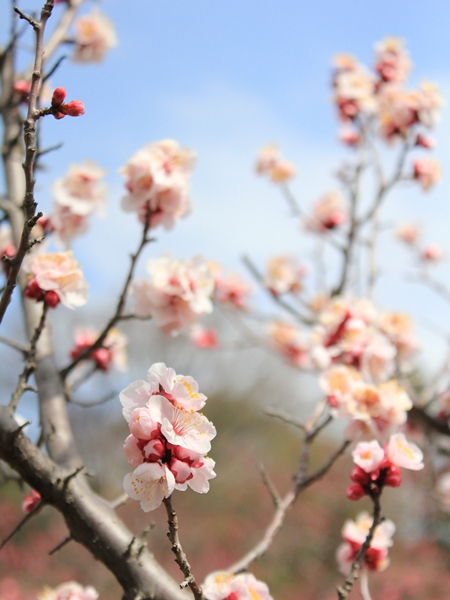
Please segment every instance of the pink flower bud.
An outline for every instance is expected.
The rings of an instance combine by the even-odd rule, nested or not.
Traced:
[[[354,484],[354,485],[349,486],[346,491],[346,495],[349,500],[356,501],[360,499],[364,496],[366,492],[362,486],[358,484]]]
[[[63,112],[59,112],[54,114],[53,115],[55,119],[59,120],[65,117],[66,116]]]
[[[45,305],[46,303],[49,307],[54,308],[59,304],[60,300],[59,296],[56,291],[50,290],[46,292],[45,293],[43,300],[44,298]]]
[[[41,501],[41,495],[36,490],[32,489],[30,493],[23,499],[22,506],[22,511],[26,514],[30,513]]]
[[[419,146],[428,149],[434,148],[435,146],[435,142],[432,138],[423,136],[422,134],[418,134],[415,142],[416,146]]]
[[[79,100],[73,100],[66,104],[63,104],[60,106],[61,112],[70,116],[75,117],[83,115],[85,112],[83,101]]]
[[[352,470],[350,476],[351,480],[355,483],[362,485],[366,485],[369,483],[370,479],[370,474],[365,471],[360,467],[359,466],[355,466]]]
[[[66,92],[65,88],[61,87],[59,87],[55,89],[53,93],[51,102],[52,106],[57,106],[61,105],[64,101],[66,97]]]
[[[108,371],[112,358],[112,353],[110,349],[106,348],[97,348],[92,354],[91,358],[96,362],[98,367],[104,372]]]
[[[391,465],[385,477],[384,482],[385,486],[396,487],[400,487],[402,480],[402,476],[401,469],[395,465]]]
[[[51,219],[48,215],[44,215],[38,219],[36,223],[38,225],[43,229],[45,233],[53,232],[54,228]]]
[[[42,299],[43,297],[43,291],[40,287],[35,278],[33,278],[33,279],[29,281],[25,289],[24,294],[26,298],[37,300],[37,301]]]

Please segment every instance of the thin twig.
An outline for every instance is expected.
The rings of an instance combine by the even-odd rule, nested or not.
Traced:
[[[276,409],[272,407],[268,407],[264,409],[264,413],[269,416],[279,419],[286,423],[293,425],[298,428],[304,431],[305,429],[305,424],[300,420],[294,417],[289,413],[285,411],[280,409]]]
[[[194,596],[195,600],[203,600],[203,594],[201,588],[198,586],[192,573],[190,565],[180,543],[178,533],[178,520],[177,515],[171,503],[171,496],[163,500],[166,509],[168,520],[169,530],[167,535],[172,545],[171,549],[175,556],[175,560],[183,574],[185,578],[183,583],[180,586],[181,588],[189,586]]]
[[[0,544],[0,550],[2,550],[9,540],[11,540],[14,535],[19,532],[24,525],[41,509],[44,503],[41,501],[27,513],[13,530]]]
[[[282,501],[277,489],[273,483],[262,462],[258,466],[260,472],[264,483],[268,489],[270,493],[275,506],[277,508],[281,505]]]
[[[23,355],[27,354],[29,350],[29,348],[19,343],[14,340],[11,340],[2,336],[0,336],[0,343],[2,343],[18,351]]]
[[[67,536],[66,538],[51,550],[49,551],[48,555],[51,556],[68,544],[70,542],[73,540],[72,536]]]

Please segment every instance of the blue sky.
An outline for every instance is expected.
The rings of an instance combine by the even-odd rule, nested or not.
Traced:
[[[292,187],[304,206],[337,184],[332,175],[346,155],[336,140],[337,126],[330,100],[330,62],[333,54],[348,51],[370,65],[374,43],[389,34],[406,38],[415,66],[411,81],[412,85],[425,78],[436,80],[450,98],[450,49],[449,34],[450,7],[447,1],[411,1],[249,0],[107,0],[99,6],[116,24],[119,45],[109,53],[102,65],[76,65],[67,60],[52,79],[53,86],[66,86],[69,99],[84,99],[87,113],[80,119],[44,120],[44,141],[49,144],[64,140],[63,150],[48,157],[48,171],[39,174],[37,188],[40,205],[50,207],[52,181],[64,174],[70,162],[93,159],[108,170],[109,206],[107,219],[94,219],[91,235],[76,241],[74,251],[86,268],[94,302],[111,295],[120,285],[117,274],[125,272],[129,254],[136,245],[140,230],[133,215],[125,215],[118,209],[123,187],[117,170],[140,146],[170,136],[198,151],[198,164],[192,184],[193,214],[169,233],[157,232],[158,242],[149,249],[147,256],[155,256],[166,250],[181,258],[200,253],[238,269],[241,253],[248,253],[261,264],[272,254],[297,251],[308,259],[308,247],[297,223],[293,222],[276,188],[252,174],[256,149],[268,142],[278,142],[286,156],[295,162],[299,173]],[[433,240],[446,243],[450,187],[445,181],[427,196],[410,191],[393,196],[390,217],[429,220]],[[399,286],[394,273],[380,286],[379,299],[385,306],[406,305],[406,310],[446,315],[447,307],[410,286]],[[450,162],[450,128],[446,111],[436,135],[439,143],[437,152],[445,172]],[[404,264],[404,253],[386,242],[385,255]],[[22,1],[21,8],[41,6],[36,0]],[[62,7],[55,7],[54,23]],[[439,269],[448,278],[448,268]]]

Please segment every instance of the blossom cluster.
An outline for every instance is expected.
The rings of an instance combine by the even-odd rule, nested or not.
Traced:
[[[291,256],[282,255],[271,258],[267,264],[267,273],[264,279],[264,285],[272,294],[276,296],[288,293],[297,294],[301,292],[303,288],[303,280],[307,272],[305,266],[299,264],[297,260]]]
[[[171,229],[178,220],[190,213],[191,204],[189,193],[189,179],[194,167],[196,156],[193,150],[181,147],[175,140],[168,139],[149,144],[135,153],[120,170],[121,174],[126,178],[125,186],[128,192],[122,199],[122,208],[126,211],[136,212],[141,222],[152,228],[162,225],[166,230]]]
[[[256,166],[257,173],[268,177],[272,182],[281,184],[285,183],[295,175],[295,168],[293,164],[282,157],[277,146],[273,145],[267,145],[261,149],[258,155]]]
[[[126,351],[127,339],[123,333],[116,329],[110,329],[106,338],[99,348],[93,350],[88,354],[87,358],[93,361],[97,368],[105,372],[109,370],[111,366],[120,371],[125,371],[127,363],[127,355]],[[71,351],[70,355],[72,359],[78,358],[79,354],[94,344],[99,336],[99,331],[89,328],[75,330],[75,344]]]
[[[357,501],[365,495],[379,494],[383,486],[398,487],[402,480],[401,468],[413,470],[420,470],[424,467],[423,462],[423,453],[417,445],[407,441],[403,433],[397,433],[391,436],[388,444],[383,449],[376,439],[369,442],[361,442],[357,445],[352,454],[355,466],[350,476],[354,483],[347,488],[347,498]]]
[[[368,535],[374,519],[366,512],[362,512],[357,516],[356,521],[348,520],[345,522],[342,532],[344,543],[339,546],[336,552],[336,558],[341,572],[347,576],[350,572],[351,566],[358,552],[365,541]],[[385,519],[375,528],[370,545],[364,556],[364,565],[369,569],[375,571],[383,571],[389,565],[388,550],[393,545],[392,537],[396,530],[394,523],[390,519]]]
[[[71,251],[66,252],[44,253],[32,253],[27,256],[23,264],[23,268],[28,277],[28,281],[24,293],[27,298],[45,302],[48,306],[55,308],[60,302],[66,307],[71,309],[82,306],[88,301],[88,285],[84,278],[80,265],[74,258]]]
[[[216,436],[216,430],[210,421],[198,411],[206,404],[206,396],[199,392],[197,382],[190,376],[177,375],[172,368],[167,368],[164,363],[155,363],[148,371],[148,381],[135,381],[119,394],[124,416],[129,425],[130,434],[125,441],[124,450],[130,466],[136,467],[133,473],[125,475],[124,484],[125,492],[132,498],[139,501],[142,509],[146,512],[156,509],[164,499],[170,496],[175,489],[183,491],[189,487],[199,493],[206,493],[209,489],[209,480],[215,477],[214,469],[215,463],[207,454],[211,447],[211,440]]]
[[[392,142],[398,139],[411,139],[416,146],[427,149],[433,147],[433,141],[424,133],[437,123],[443,100],[435,83],[427,81],[422,82],[417,89],[409,90],[404,87],[411,68],[411,62],[403,40],[390,37],[376,44],[374,69],[372,72],[350,55],[339,55],[334,58],[333,89],[333,101],[337,108],[339,120],[347,127],[341,135],[342,142],[355,146],[363,142],[361,123],[375,120],[379,136],[383,141]],[[416,179],[425,191],[429,189],[440,177],[440,166],[435,160],[425,158],[414,161],[411,178]]]
[[[268,587],[265,583],[258,580],[250,573],[243,573],[236,575],[233,573],[225,571],[216,571],[208,575],[201,587],[204,595],[207,600],[272,600]]]
[[[196,257],[189,261],[185,260],[177,260],[167,256],[156,259],[149,260],[146,267],[152,279],[137,279],[132,283],[131,292],[134,302],[134,313],[140,317],[152,317],[157,325],[165,333],[176,334],[181,330],[191,326],[198,320],[200,315],[212,312],[213,308],[211,297],[214,290],[214,280],[206,262],[200,257]]]
[[[61,247],[68,248],[76,237],[85,233],[88,228],[88,217],[97,211],[103,214],[107,189],[105,184],[99,180],[107,173],[91,161],[87,161],[82,164],[71,164],[66,175],[54,182],[53,189],[53,211],[50,217],[42,217],[37,224],[47,233],[54,233],[56,244]]]
[[[220,303],[245,311],[248,307],[248,300],[253,290],[250,284],[241,278],[238,273],[225,273],[219,264],[209,260],[208,265],[213,277],[214,285],[214,300]]]

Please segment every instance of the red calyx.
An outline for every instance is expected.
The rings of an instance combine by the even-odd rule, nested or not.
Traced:
[[[29,281],[25,289],[24,293],[25,297],[38,301],[43,299],[44,292],[40,287],[35,278]]]
[[[391,465],[385,476],[384,485],[392,487],[400,487],[402,480],[402,476],[401,469],[395,465]]]

